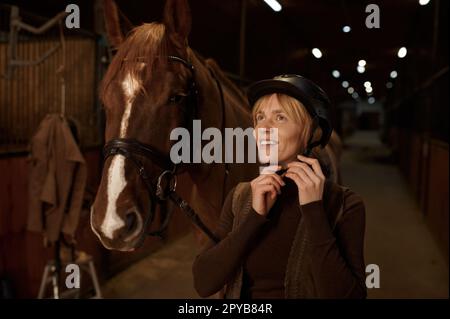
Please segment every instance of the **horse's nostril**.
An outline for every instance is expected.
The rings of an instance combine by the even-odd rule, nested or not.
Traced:
[[[129,242],[136,239],[142,229],[142,219],[137,210],[137,209],[133,208],[129,210],[125,214],[124,218],[124,222],[125,224],[121,229],[119,234],[122,241]]]
[[[130,211],[132,212],[127,213],[126,218],[126,228],[129,233],[133,232],[137,226],[137,213],[134,211]]]

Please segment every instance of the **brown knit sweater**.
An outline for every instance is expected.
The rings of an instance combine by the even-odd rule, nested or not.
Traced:
[[[193,265],[194,285],[200,296],[207,297],[217,292],[232,280],[238,267],[243,266],[241,298],[285,298],[285,278],[288,259],[300,220],[304,217],[304,222],[309,233],[309,241],[312,248],[306,258],[310,260],[314,286],[314,290],[319,298],[362,298],[366,297],[365,278],[365,268],[363,255],[364,235],[364,206],[360,197],[350,190],[344,193],[344,203],[338,200],[340,187],[328,180],[325,185],[323,199],[299,207],[297,186],[290,180],[286,180],[286,184],[267,217],[261,216],[252,209],[238,228],[232,230],[234,216],[232,211],[233,189],[227,197],[222,212],[217,235],[222,239],[218,244],[210,242],[197,257]],[[329,216],[336,215],[341,206],[345,204],[343,216],[333,231]]]

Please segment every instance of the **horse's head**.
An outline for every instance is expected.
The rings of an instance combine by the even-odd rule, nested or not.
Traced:
[[[190,15],[187,1],[169,1],[166,4],[163,23],[145,24],[136,28],[120,46],[102,82],[101,94],[106,114],[105,141],[116,141],[108,148],[101,181],[96,198],[91,210],[91,227],[106,248],[121,250],[131,250],[135,248],[145,231],[145,221],[150,208],[152,199],[148,191],[149,183],[154,187],[157,177],[163,172],[165,164],[170,167],[171,163],[164,159],[170,154],[170,133],[173,128],[186,125],[192,118],[192,106],[188,101],[192,98],[194,79],[194,72],[186,62],[188,58],[187,37],[190,30]],[[143,156],[142,144],[151,146],[151,151]],[[139,142],[137,149],[130,144],[133,139]],[[140,168],[144,168],[145,176]],[[144,178],[148,176],[148,184]]]

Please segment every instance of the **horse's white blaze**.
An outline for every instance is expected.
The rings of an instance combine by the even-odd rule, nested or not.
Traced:
[[[131,112],[131,106],[137,91],[139,88],[139,83],[138,79],[132,77],[131,74],[127,74],[122,84],[122,88],[124,91],[126,99],[125,111],[122,117],[120,131],[120,137],[124,139],[127,130],[129,119]]]
[[[105,217],[101,227],[102,233],[109,238],[113,238],[114,231],[124,226],[124,222],[117,214],[117,201],[121,193],[125,188],[127,184],[125,177],[125,157],[118,155],[113,157],[111,164],[108,171],[107,201],[107,205]],[[133,101],[136,94],[139,88],[139,83],[138,79],[134,78],[128,73],[122,83],[122,88],[124,92],[126,101],[125,108],[121,121],[120,130],[120,138],[126,137],[127,130]]]

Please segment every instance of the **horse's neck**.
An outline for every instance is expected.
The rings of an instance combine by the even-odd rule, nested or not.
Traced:
[[[251,125],[249,112],[243,111],[243,105],[247,105],[245,101],[234,94],[228,89],[229,83],[222,86],[220,78],[212,76],[211,71],[195,54],[193,51],[189,51],[190,59],[196,70],[196,79],[199,89],[199,104],[198,108],[202,129],[209,127],[214,127],[219,128],[224,136],[224,129],[228,127],[232,128],[239,127],[245,128]],[[212,219],[209,221],[214,224],[217,219],[219,213],[224,199],[229,189],[244,178],[245,180],[245,173],[239,172],[232,164],[227,167],[222,163],[217,163],[207,164],[202,162],[190,171],[190,176],[195,186],[192,193],[191,200],[196,204],[200,214]],[[226,175],[226,169],[229,169],[229,174]]]

